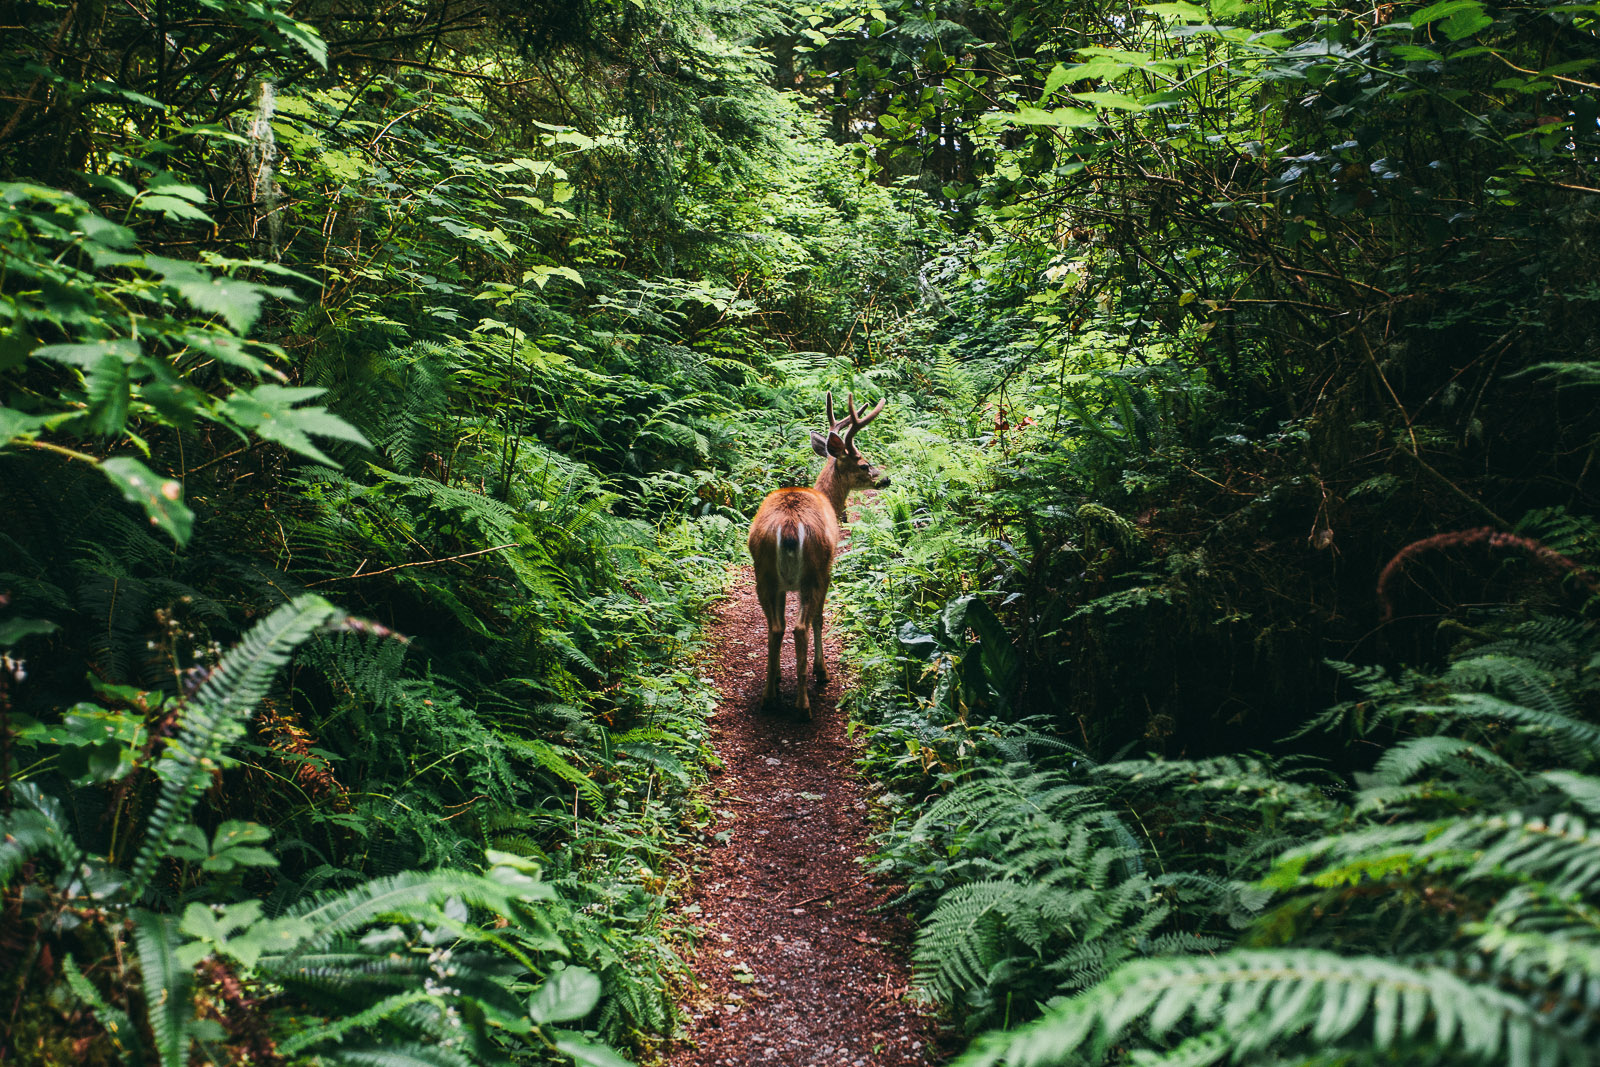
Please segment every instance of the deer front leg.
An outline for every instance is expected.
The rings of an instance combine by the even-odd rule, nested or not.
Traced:
[[[814,648],[814,670],[819,689],[828,682],[828,674],[823,651],[823,634],[824,608],[829,585],[824,579],[815,595],[815,607],[811,617]]]
[[[829,677],[824,658],[823,647],[823,628],[820,613],[813,625],[814,651],[814,672],[819,688],[827,684]]]

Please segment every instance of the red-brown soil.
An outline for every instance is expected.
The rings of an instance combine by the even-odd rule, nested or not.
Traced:
[[[684,1005],[687,1034],[668,1054],[668,1067],[925,1067],[936,1059],[930,1044],[931,1024],[907,1002],[909,922],[874,910],[891,895],[869,878],[855,859],[867,853],[867,809],[838,706],[842,670],[838,638],[824,633],[830,683],[813,697],[813,722],[802,721],[793,710],[793,645],[786,633],[779,710],[762,710],[766,647],[765,625],[748,569],[731,577],[730,592],[711,633],[709,671],[721,693],[712,739],[725,768],[712,782],[710,801],[719,818],[701,855],[685,919],[704,931],[692,961],[696,982]]]

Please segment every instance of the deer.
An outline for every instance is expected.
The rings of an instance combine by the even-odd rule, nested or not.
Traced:
[[[812,719],[807,685],[806,642],[808,630],[814,643],[814,673],[820,689],[828,680],[822,642],[823,611],[850,492],[858,489],[887,487],[891,479],[854,446],[856,434],[880,415],[887,401],[883,398],[869,411],[857,410],[852,392],[848,397],[848,415],[835,421],[832,391],[826,394],[827,435],[811,432],[811,447],[826,461],[812,488],[779,488],[766,495],[751,524],[747,544],[754,566],[757,597],[767,623],[768,649],[763,706],[777,703],[787,593],[799,593],[799,614],[793,629],[797,685],[796,708],[804,719]]]

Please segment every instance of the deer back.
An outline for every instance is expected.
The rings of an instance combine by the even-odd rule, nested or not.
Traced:
[[[810,488],[786,488],[773,491],[765,497],[751,524],[747,543],[759,581],[776,579],[784,589],[795,589],[814,584],[818,577],[829,573],[839,540],[838,524],[832,504],[820,493]]]

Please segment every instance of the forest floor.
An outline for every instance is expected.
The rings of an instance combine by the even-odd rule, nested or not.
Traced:
[[[723,604],[711,632],[708,671],[721,693],[712,738],[724,768],[712,780],[707,799],[718,817],[707,846],[693,860],[697,869],[683,918],[703,930],[692,960],[694,983],[684,1005],[687,1036],[668,1053],[668,1067],[922,1067],[936,1061],[932,1021],[908,1003],[910,922],[878,909],[893,894],[870,878],[856,860],[868,852],[868,809],[837,700],[844,686],[839,640],[824,630],[830,683],[813,697],[813,721],[802,721],[793,709],[793,644],[786,632],[779,709],[762,710],[767,634],[749,567],[730,576],[730,599]]]

